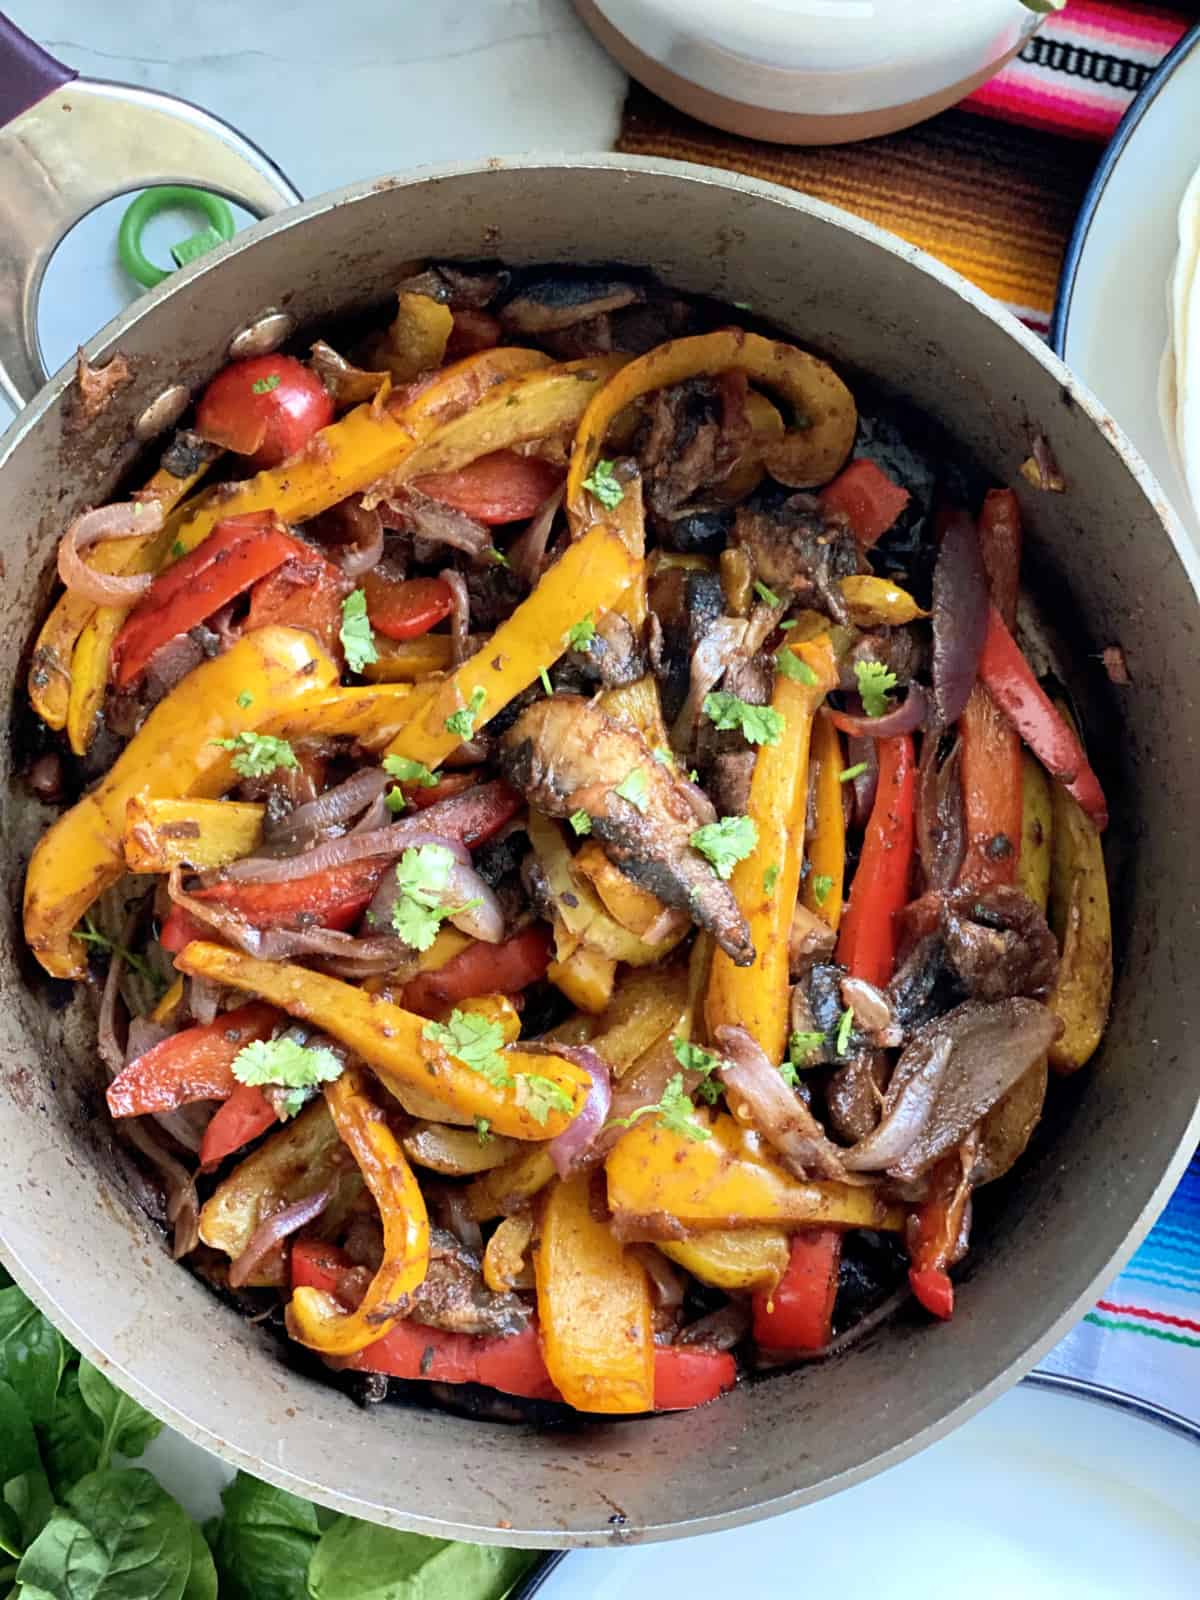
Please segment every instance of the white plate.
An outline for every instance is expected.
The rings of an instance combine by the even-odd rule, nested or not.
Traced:
[[[1200,163],[1200,25],[1185,36],[1152,76],[1125,116],[1088,190],[1065,260],[1051,334],[1052,346],[1113,414],[1141,452],[1171,500],[1196,547],[1200,551],[1200,514],[1192,507],[1173,458],[1157,405],[1159,366],[1167,334],[1167,291],[1177,245],[1177,212],[1183,192]]]
[[[749,1527],[673,1543],[570,1554],[536,1588],[537,1600],[661,1600],[665,1594],[695,1600],[790,1600],[812,1594],[911,1600],[1136,1600],[1194,1600],[1200,1592],[1200,1434],[1169,1427],[1123,1407],[1027,1381],[949,1436],[904,1464],[820,1503]]]

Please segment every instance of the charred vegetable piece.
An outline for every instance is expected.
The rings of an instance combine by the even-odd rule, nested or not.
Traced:
[[[125,871],[122,844],[129,798],[147,792],[166,798],[194,795],[209,798],[221,793],[233,781],[229,753],[218,741],[261,728],[266,721],[327,692],[337,680],[336,669],[311,635],[286,629],[262,629],[244,637],[226,652],[196,668],[152,713],[98,785],[41,837],[32,855],[25,883],[25,938],[46,970],[59,977],[81,977],[86,969],[82,950],[71,933],[94,900]]]
[[[127,802],[124,838],[125,864],[130,872],[164,874],[177,864],[200,870],[219,868],[240,857],[253,854],[261,842],[264,810],[261,805],[205,800],[170,800],[134,795]]]

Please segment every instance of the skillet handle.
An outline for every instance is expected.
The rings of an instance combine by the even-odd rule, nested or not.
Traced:
[[[37,332],[37,305],[44,272],[57,245],[76,223],[102,203],[123,193],[168,184],[186,184],[217,192],[261,218],[299,202],[300,195],[270,158],[228,124],[184,100],[134,86],[82,77],[47,54],[0,15],[0,390],[19,410],[46,381]]]

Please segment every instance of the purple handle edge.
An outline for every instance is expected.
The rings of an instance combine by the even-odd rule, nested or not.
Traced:
[[[78,76],[77,72],[55,59],[15,26],[7,16],[0,12],[0,129],[58,87]]]

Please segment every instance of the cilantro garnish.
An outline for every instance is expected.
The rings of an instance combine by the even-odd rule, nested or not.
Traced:
[[[492,545],[487,552],[495,564],[507,568],[511,568],[511,563],[507,555],[494,545]]]
[[[233,752],[232,765],[235,771],[244,778],[264,777],[279,769],[295,769],[299,764],[289,741],[269,735],[248,731],[243,731],[230,738],[213,741],[217,745]]]
[[[476,721],[487,699],[487,691],[481,686],[476,686],[467,705],[445,719],[445,730],[464,740],[470,740],[474,734]]]
[[[503,1030],[500,1024],[480,1014],[453,1009],[447,1023],[427,1022],[422,1030],[422,1036],[439,1045],[465,1067],[480,1074],[489,1084],[498,1089],[511,1086],[513,1080],[507,1072],[501,1050],[504,1040]]]
[[[859,691],[866,714],[873,719],[882,716],[890,706],[889,691],[895,688],[897,683],[896,674],[888,669],[883,663],[875,661],[857,661],[854,666]]]
[[[640,766],[632,769],[623,781],[613,789],[613,793],[626,801],[642,814],[646,814],[648,799],[648,781],[645,770]]]
[[[824,903],[833,887],[833,880],[831,876],[821,874],[813,877],[812,882],[813,895],[818,907],[823,907]]]
[[[782,602],[779,596],[760,580],[755,580],[753,587],[755,592],[764,603],[773,607],[779,606]]]
[[[384,796],[386,808],[394,815],[405,809],[406,799],[400,787],[393,787]]]
[[[460,906],[446,904],[446,897],[455,863],[454,854],[445,846],[432,843],[406,849],[395,870],[399,891],[392,910],[392,926],[403,941],[418,951],[425,951],[433,944],[442,922],[468,907],[470,903]]]
[[[253,382],[252,387],[253,394],[264,394],[272,392],[280,385],[282,377],[278,374],[273,373]]]
[[[835,1042],[837,1055],[845,1056],[848,1047],[854,1023],[854,1012],[852,1006],[847,1006],[840,1016]]]
[[[670,751],[663,747],[654,747],[652,753],[655,761],[669,769],[673,769],[676,764],[674,756]]]
[[[99,931],[90,917],[85,917],[82,927],[76,928],[75,933],[82,941],[96,948],[109,952],[111,956],[123,959],[127,966],[152,985],[161,994],[167,986],[163,978],[141,957]]]
[[[611,1119],[604,1128],[629,1128],[644,1116],[657,1115],[663,1126],[670,1131],[694,1142],[704,1142],[712,1137],[711,1131],[696,1119],[694,1104],[684,1090],[682,1073],[676,1073],[666,1084],[659,1102],[640,1107],[625,1118]]]
[[[809,664],[801,659],[791,650],[785,647],[779,650],[775,656],[776,669],[786,678],[809,687],[815,687],[819,681],[818,676]]]
[[[703,825],[691,834],[690,842],[711,864],[721,879],[728,880],[736,864],[751,854],[757,844],[758,830],[753,820],[746,816],[729,816],[715,823]]]
[[[544,667],[539,670],[539,677],[544,691],[547,696],[553,696],[555,691],[547,671]]]
[[[572,828],[577,836],[584,836],[590,834],[592,830],[591,818],[587,812],[581,809],[571,814],[568,820]]]
[[[170,552],[173,559],[177,559],[181,558],[188,553],[187,548],[183,541],[178,539],[173,542]]]
[[[236,698],[236,702],[239,708],[244,709],[249,709],[253,704],[253,695],[248,691],[242,690]]]
[[[588,651],[596,633],[596,629],[593,617],[593,613],[589,611],[581,620],[571,625],[566,636],[569,648],[578,651]]]
[[[514,1098],[517,1104],[528,1112],[538,1124],[544,1126],[551,1111],[570,1112],[574,1107],[574,1099],[563,1087],[552,1079],[538,1074],[526,1073],[517,1075],[514,1085]]]
[[[285,1036],[267,1041],[253,1041],[239,1051],[232,1062],[232,1074],[240,1083],[253,1086],[274,1085],[298,1091],[309,1089],[338,1078],[343,1070],[343,1062],[328,1048],[307,1046],[290,1037]],[[295,1114],[288,1105],[289,1114]]]
[[[722,1065],[722,1058],[715,1053],[676,1036],[671,1041],[674,1056],[681,1067],[708,1075],[717,1070]]]
[[[825,1042],[825,1035],[819,1031],[796,1031],[790,1035],[788,1049],[788,1059],[793,1068],[803,1068],[812,1064],[811,1059],[813,1055]]]
[[[479,1145],[485,1145],[491,1142],[493,1136],[491,1132],[489,1119],[479,1116],[475,1116],[474,1123]]]
[[[583,485],[606,509],[611,510],[621,503],[624,497],[624,488],[616,478],[614,472],[614,463],[610,460],[600,459],[596,464],[590,476],[583,480]]]
[[[864,761],[842,770],[839,775],[839,781],[842,783],[850,782],[862,775],[867,771],[867,763]]]
[[[365,665],[377,661],[378,657],[373,631],[368,617],[365,591],[361,588],[353,591],[342,603],[342,623],[339,635],[346,657],[347,665],[352,672],[361,673]]]
[[[386,755],[382,763],[384,771],[399,782],[415,783],[423,787],[435,787],[439,780],[429,767],[423,763],[404,756]]]
[[[780,868],[778,864],[772,864],[765,870],[763,878],[763,890],[766,895],[770,895],[774,892],[780,873]]]
[[[753,705],[726,691],[713,691],[706,695],[702,709],[718,730],[739,730],[749,743],[759,745],[775,745],[779,743],[784,724],[783,716],[771,707]]]

